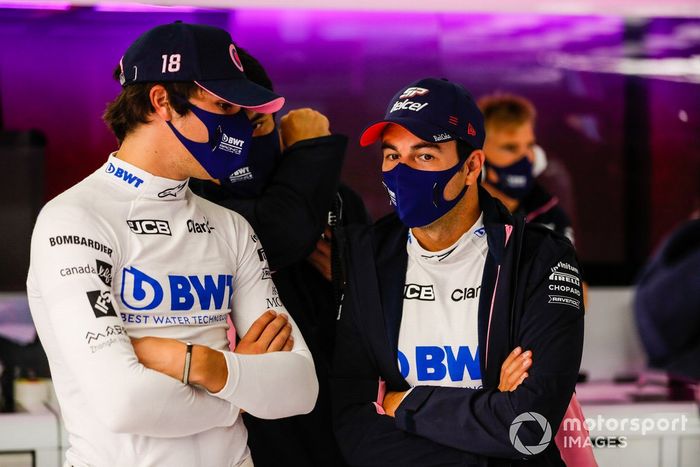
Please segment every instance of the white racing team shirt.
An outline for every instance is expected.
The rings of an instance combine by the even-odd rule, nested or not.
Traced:
[[[293,321],[294,350],[253,356],[230,353],[226,317],[232,309],[232,320],[240,336],[245,334],[253,322],[268,309],[286,313],[271,279],[265,253],[249,224],[241,216],[192,194],[185,181],[164,180],[112,156],[100,169],[47,204],[37,220],[32,240],[31,263],[27,285],[32,316],[49,359],[53,380],[70,440],[66,461],[74,466],[234,466],[248,459],[247,432],[239,413],[241,408],[260,418],[280,418],[311,411],[315,403],[318,385],[310,352]],[[128,337],[161,336],[204,345],[224,352],[229,379],[220,393],[212,394],[140,365]]]
[[[478,325],[478,308],[482,278],[488,247],[482,216],[455,244],[441,251],[431,252],[422,248],[410,231],[407,243],[408,261],[399,339],[398,359],[401,373],[411,386],[424,385],[481,388],[482,384],[479,358]]]

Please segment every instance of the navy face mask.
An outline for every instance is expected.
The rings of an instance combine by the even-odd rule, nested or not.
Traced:
[[[392,170],[382,173],[384,185],[388,192],[390,200],[403,224],[409,227],[420,227],[428,225],[440,218],[454,207],[462,198],[468,189],[466,185],[454,200],[446,200],[443,195],[445,187],[455,174],[459,171],[466,160],[460,160],[452,168],[441,171],[426,171],[414,169],[403,163],[399,163]]]
[[[179,140],[203,167],[212,178],[218,179],[225,178],[247,164],[252,138],[253,128],[243,109],[233,115],[225,115],[213,113],[202,109],[185,100],[189,109],[203,122],[207,129],[209,138],[207,143],[196,142],[185,137],[168,120],[167,124]]]
[[[239,198],[254,198],[260,195],[271,179],[282,155],[277,126],[269,134],[252,138],[250,153],[247,165],[238,169],[221,180],[222,185],[226,187],[233,195]]]
[[[493,170],[497,175],[499,180],[496,184],[489,181],[493,186],[508,196],[515,199],[521,200],[528,194],[533,185],[534,179],[532,170],[533,166],[529,159],[525,156],[513,164],[503,167],[497,167],[485,161],[485,166]]]

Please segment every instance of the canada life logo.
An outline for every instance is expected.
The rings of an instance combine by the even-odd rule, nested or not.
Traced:
[[[412,98],[416,96],[421,96],[426,95],[429,91],[428,89],[417,87],[408,87],[399,97],[399,99]]]
[[[244,72],[244,69],[236,48],[234,44],[231,44],[229,48],[229,52],[232,59],[232,60],[237,68],[242,72]]]

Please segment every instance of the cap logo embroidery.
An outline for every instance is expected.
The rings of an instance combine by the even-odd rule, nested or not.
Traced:
[[[470,122],[468,125],[467,133],[471,136],[476,136],[476,131]]]
[[[412,97],[426,95],[429,91],[428,89],[417,87],[408,87],[399,97],[399,99],[414,98]]]
[[[235,66],[242,72],[244,72],[244,69],[236,48],[234,44],[231,44],[229,48],[230,55]]]

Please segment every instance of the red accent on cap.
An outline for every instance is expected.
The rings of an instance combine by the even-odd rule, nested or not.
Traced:
[[[470,136],[476,136],[476,131],[470,122],[468,125],[467,131]]]
[[[360,140],[360,145],[364,147],[370,145],[374,143],[380,138],[382,133],[385,128],[390,122],[379,122],[372,125],[365,130],[362,134]]]

